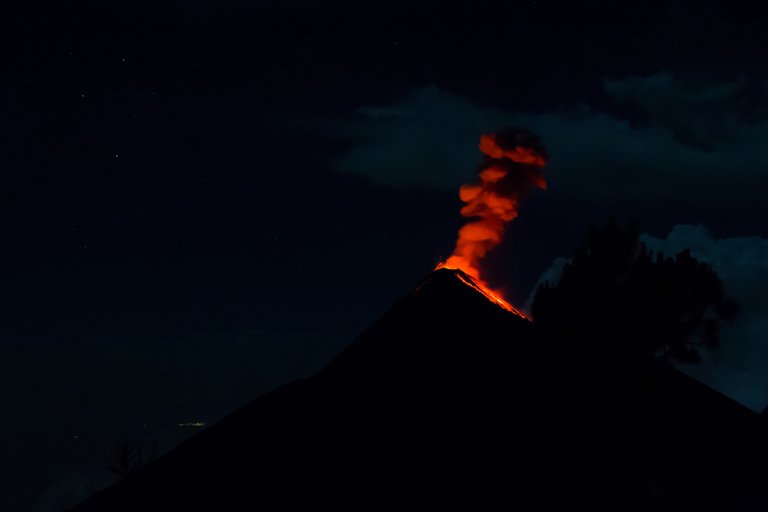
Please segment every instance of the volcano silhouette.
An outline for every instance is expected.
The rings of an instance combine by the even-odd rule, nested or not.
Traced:
[[[465,282],[469,278],[459,270],[435,270],[317,374],[273,390],[185,442],[129,478],[97,494],[73,509],[77,512],[105,511],[376,510],[478,510],[572,508],[584,506],[613,510],[685,508],[696,505],[743,508],[760,496],[761,472],[753,468],[762,458],[758,415],[657,360],[637,355],[618,356],[608,364],[603,359],[561,348],[579,346],[579,340],[549,340],[538,334],[534,324],[497,306]]]

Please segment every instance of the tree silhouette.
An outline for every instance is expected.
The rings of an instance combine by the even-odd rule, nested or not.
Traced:
[[[738,304],[726,296],[722,281],[710,266],[695,259],[686,249],[672,258],[650,252],[640,240],[637,223],[621,228],[612,217],[602,229],[591,226],[571,262],[566,265],[557,284],[546,282],[538,289],[532,305],[532,315],[536,324],[548,331],[556,331],[562,340],[564,334],[590,341],[597,350],[640,349],[658,356],[674,358],[681,361],[696,362],[701,360],[699,352],[702,347],[715,348],[719,343],[718,331],[721,320],[731,320],[738,313]]]
[[[121,442],[116,445],[113,452],[110,460],[105,463],[106,469],[122,480],[129,477],[137,472],[144,466],[153,460],[157,454],[157,449],[156,444],[152,444],[151,448],[147,449],[145,442],[141,439],[130,439],[125,435]]]

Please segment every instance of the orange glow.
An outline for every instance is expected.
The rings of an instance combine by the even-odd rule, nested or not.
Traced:
[[[546,160],[532,148],[517,146],[511,149],[502,148],[497,142],[497,138],[495,134],[482,135],[480,142],[480,151],[490,157],[496,159],[501,159],[506,158],[514,162],[534,165],[539,168],[543,168],[546,164]]]
[[[436,268],[460,269],[474,281],[467,283],[494,302],[517,315],[524,316],[502,298],[502,293],[490,289],[481,276],[480,261],[502,241],[506,224],[517,217],[519,200],[532,188],[546,188],[546,182],[541,172],[546,163],[544,155],[532,147],[516,143],[517,138],[513,137],[511,141],[494,133],[481,136],[479,149],[486,156],[477,177],[477,183],[461,185],[458,195],[464,204],[460,211],[462,216],[473,219],[460,228],[455,248],[452,255],[444,262],[439,264]]]
[[[474,289],[499,306],[512,313],[525,319],[526,316],[502,298],[499,292],[491,290],[484,284],[478,280],[461,272],[455,274],[462,282]],[[447,262],[441,262],[436,266],[435,270],[443,268],[453,268],[451,267],[447,267]]]

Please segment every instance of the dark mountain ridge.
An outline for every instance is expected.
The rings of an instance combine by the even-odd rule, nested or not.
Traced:
[[[72,510],[77,512],[139,510],[369,510],[461,508],[474,509],[577,507],[636,509],[664,509],[701,505],[746,508],[757,498],[762,470],[754,469],[762,454],[758,415],[657,360],[619,351],[608,360],[577,349],[580,340],[552,340],[536,330],[535,325],[497,306],[464,282],[460,271],[444,269],[432,272],[320,372],[267,393],[148,465],[144,470],[97,494]]]

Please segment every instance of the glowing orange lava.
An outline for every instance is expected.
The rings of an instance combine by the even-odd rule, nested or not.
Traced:
[[[532,134],[517,130],[509,130],[495,134],[488,134],[481,137],[479,147],[485,158],[478,173],[476,183],[461,185],[458,195],[464,204],[460,211],[462,216],[473,219],[460,228],[455,248],[451,256],[444,262],[438,264],[437,268],[461,269],[475,282],[468,284],[502,307],[518,315],[524,316],[503,299],[501,292],[490,289],[481,276],[480,263],[487,253],[501,242],[506,224],[517,217],[519,200],[532,188],[546,188],[546,182],[541,171],[546,163],[546,158],[537,140]]]
[[[483,284],[465,274],[460,273],[456,273],[456,276],[464,283],[482,294],[491,301],[510,312],[522,318],[526,318],[526,316],[502,298],[498,293],[493,291]],[[448,268],[443,261],[436,266],[435,270],[443,268]]]

